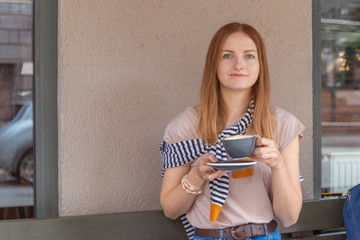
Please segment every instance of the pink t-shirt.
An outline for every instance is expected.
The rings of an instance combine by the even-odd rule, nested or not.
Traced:
[[[209,221],[210,211],[210,196],[209,181],[206,182],[202,193],[197,196],[191,208],[186,214],[189,221],[195,228],[209,229],[230,227],[250,223],[265,223],[269,222],[273,219],[272,196],[272,188],[270,178],[271,171],[267,165],[259,161],[253,168],[253,175],[250,177],[233,178],[230,172],[229,185],[229,192],[225,203],[216,221],[214,222]],[[185,111],[181,113],[170,122],[165,131],[164,140],[169,144],[181,141],[199,138],[196,132],[196,125],[198,117],[196,110],[192,107],[188,107]],[[302,133],[305,128],[301,122],[289,112],[277,107],[271,107],[277,123],[276,143],[280,152],[283,150],[298,136],[302,137]],[[227,123],[227,127],[235,125],[240,119]]]

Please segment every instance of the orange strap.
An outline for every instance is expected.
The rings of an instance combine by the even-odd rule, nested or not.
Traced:
[[[210,214],[210,220],[211,222],[215,222],[222,208],[221,206],[213,203],[211,203]]]
[[[251,167],[243,170],[233,171],[233,178],[235,179],[241,177],[248,177],[253,175],[252,169]]]
[[[233,178],[235,179],[241,177],[248,177],[253,175],[252,168],[252,167],[248,168],[247,168],[243,170],[233,171]],[[251,161],[251,158],[246,158],[244,159],[240,159],[243,161]]]
[[[221,206],[213,203],[211,203],[210,210],[210,220],[211,222],[215,222],[222,208]],[[246,177],[253,176],[252,167],[250,167],[243,170],[241,170],[233,171],[233,178]],[[247,159],[240,159],[243,160],[248,161],[252,160],[249,158],[245,158]]]

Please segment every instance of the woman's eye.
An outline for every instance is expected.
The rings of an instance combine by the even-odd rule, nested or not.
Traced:
[[[230,54],[226,54],[222,57],[225,59],[231,59],[232,57],[232,55]]]
[[[248,55],[247,56],[246,54],[245,59],[254,59],[256,57],[250,54]]]

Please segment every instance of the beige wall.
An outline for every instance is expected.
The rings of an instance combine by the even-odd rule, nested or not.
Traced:
[[[158,147],[167,124],[174,116],[188,106],[197,104],[198,92],[207,46],[214,32],[221,26],[231,21],[247,22],[254,26],[262,33],[267,45],[272,81],[273,103],[290,111],[306,125],[305,137],[301,145],[301,172],[304,177],[303,192],[306,199],[312,198],[312,55],[311,0],[281,0],[261,1],[235,0],[223,1],[187,0],[183,1],[143,0],[60,0],[60,69],[59,73],[60,149],[59,166],[60,202],[60,215],[76,215],[160,209],[159,196],[161,181],[161,163]]]

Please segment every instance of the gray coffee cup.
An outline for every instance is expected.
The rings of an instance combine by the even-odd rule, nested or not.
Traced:
[[[234,159],[245,158],[250,156],[253,150],[257,148],[256,146],[255,148],[255,141],[259,138],[254,135],[236,135],[234,136],[228,137],[223,139],[223,144],[228,154]]]

